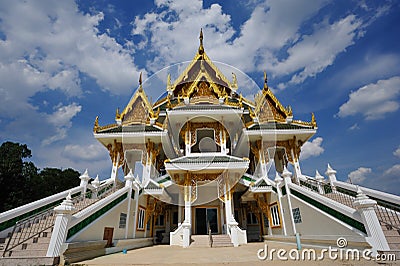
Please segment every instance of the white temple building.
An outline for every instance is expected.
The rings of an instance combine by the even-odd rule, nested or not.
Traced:
[[[187,249],[193,246],[232,246],[232,254],[235,247],[254,241],[279,241],[296,243],[296,238],[303,243],[335,246],[339,237],[346,238],[349,247],[360,249],[371,248],[375,254],[400,251],[400,197],[372,189],[337,181],[335,170],[328,166],[324,177],[317,172],[313,177],[301,172],[300,154],[302,145],[314,135],[318,127],[313,113],[309,121],[296,120],[290,107],[284,107],[269,88],[265,74],[263,87],[254,100],[243,98],[234,73],[229,80],[217,67],[205,53],[202,32],[199,47],[192,61],[174,82],[168,75],[165,82],[165,95],[154,103],[150,102],[146,94],[146,83],[141,80],[130,101],[121,112],[117,109],[114,123],[102,126],[97,116],[93,130],[94,136],[109,152],[111,160],[111,175],[101,181],[96,177],[92,182],[87,170],[81,177],[80,186],[0,214],[0,265],[23,260],[35,261],[39,264],[68,263],[124,250],[159,244],[177,245]],[[117,176],[124,176],[123,182]]]

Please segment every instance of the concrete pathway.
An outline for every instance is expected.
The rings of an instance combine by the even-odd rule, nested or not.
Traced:
[[[236,248],[230,247],[211,248],[201,247],[193,247],[184,249],[180,247],[164,245],[160,245],[133,250],[128,251],[127,254],[119,253],[108,255],[85,261],[73,264],[74,265],[89,265],[91,266],[110,265],[188,265],[192,266],[199,265],[266,265],[270,264],[277,265],[344,265],[348,266],[355,265],[382,265],[375,262],[362,259],[358,261],[356,260],[333,260],[326,258],[321,261],[297,261],[291,260],[283,261],[278,259],[276,253],[273,260],[262,260],[258,259],[257,254],[258,250],[266,248],[264,243],[251,243]],[[293,245],[272,242],[267,242],[269,253],[272,248],[279,249],[281,248],[287,251],[286,258],[291,250],[297,247]],[[386,263],[386,265],[399,265],[399,261],[395,262]],[[317,256],[320,254],[320,249],[315,248]]]

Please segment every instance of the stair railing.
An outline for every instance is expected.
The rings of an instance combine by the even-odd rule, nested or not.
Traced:
[[[310,178],[305,179],[300,181],[301,186],[309,189],[320,194],[318,190],[319,185],[323,187],[324,193],[323,195],[327,197],[350,207],[354,208],[353,203],[356,198],[356,192],[345,189],[337,186],[334,189],[329,182],[320,181]],[[388,231],[389,230],[396,230],[400,235],[400,207],[385,201],[373,198],[378,203],[374,208],[378,219],[381,225],[386,227]]]
[[[8,257],[12,255],[12,250],[16,247],[24,243],[33,238],[38,237],[47,230],[54,226],[55,216],[54,210],[54,206],[52,206],[38,213],[23,219],[19,221],[17,221],[8,237],[7,236],[8,240],[2,255],[4,258],[8,252]],[[85,195],[80,194],[75,196],[71,199],[73,202],[77,210],[75,212],[80,210],[91,204],[84,199],[90,198],[92,192],[88,191]]]

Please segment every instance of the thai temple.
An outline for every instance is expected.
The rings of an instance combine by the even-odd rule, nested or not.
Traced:
[[[373,189],[355,185],[337,180],[335,170],[328,164],[325,176],[317,172],[311,176],[301,171],[300,157],[302,145],[312,138],[318,129],[315,117],[311,113],[309,121],[296,120],[291,107],[284,107],[269,88],[266,73],[263,87],[253,99],[243,98],[235,73],[228,79],[208,57],[203,46],[203,35],[201,31],[199,47],[193,59],[174,81],[169,74],[164,78],[165,93],[153,104],[145,93],[153,90],[140,78],[138,87],[124,109],[117,109],[113,123],[101,125],[99,117],[94,120],[93,137],[103,145],[111,160],[109,177],[91,177],[86,170],[81,176],[79,186],[0,214],[0,265],[35,264],[65,264],[116,252],[148,246],[165,244],[190,248],[194,246],[214,247],[231,246],[233,255],[236,247],[255,241],[274,241],[310,244],[322,246],[336,246],[337,238],[345,238],[348,247],[359,249],[371,248],[374,253],[400,252],[400,197]]]

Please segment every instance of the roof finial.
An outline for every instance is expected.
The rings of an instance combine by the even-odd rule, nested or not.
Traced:
[[[199,54],[203,54],[204,53],[203,40],[203,34],[202,29],[201,27],[200,34],[199,39],[200,39]]]
[[[264,71],[264,89],[268,89],[268,85],[267,82],[268,84],[268,79],[266,71]]]
[[[142,72],[140,72],[139,81],[139,91],[143,90],[142,89]]]

